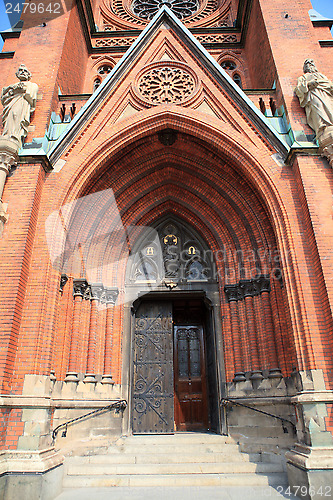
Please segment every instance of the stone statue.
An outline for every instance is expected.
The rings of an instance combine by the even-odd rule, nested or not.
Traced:
[[[304,75],[298,78],[297,85],[295,92],[299,98],[301,107],[305,107],[308,125],[316,132],[317,140],[326,127],[333,126],[333,83],[324,75],[319,73],[312,59],[306,59],[303,68]]]
[[[31,74],[23,63],[21,64],[16,73],[19,82],[8,86],[2,89],[1,100],[3,107],[3,131],[2,136],[5,138],[15,142],[19,149],[22,145],[23,139],[27,136],[28,128],[31,113],[35,110],[38,88],[37,84],[30,82]]]
[[[324,156],[326,156],[331,166],[333,166],[333,82],[329,80],[326,76],[320,73],[316,67],[313,59],[306,59],[303,68],[304,75],[298,78],[297,85],[295,92],[299,99],[301,106],[305,108],[308,125],[315,131],[317,139],[319,143],[319,152]]]

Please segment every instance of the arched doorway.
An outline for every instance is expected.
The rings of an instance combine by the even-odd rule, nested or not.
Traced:
[[[115,287],[120,291],[115,308],[108,308],[99,332],[100,340],[96,350],[95,333],[94,296],[90,297],[90,309],[80,298],[76,299],[74,319],[84,317],[84,336],[88,351],[79,344],[81,361],[77,362],[71,349],[68,358],[82,379],[89,372],[105,377],[111,374],[123,397],[130,403],[123,421],[122,430],[126,433],[132,431],[133,400],[132,396],[134,364],[133,344],[136,316],[140,303],[149,300],[166,302],[163,293],[170,299],[182,299],[191,300],[193,294],[201,292],[201,308],[207,301],[212,311],[207,315],[212,324],[212,349],[206,349],[206,374],[210,373],[208,369],[208,357],[213,359],[216,389],[212,398],[208,393],[208,425],[220,432],[227,432],[218,406],[221,396],[242,385],[256,398],[256,387],[261,384],[263,388],[282,375],[290,373],[294,357],[293,346],[289,346],[290,325],[285,305],[285,290],[272,218],[261,193],[249,178],[250,174],[238,168],[233,158],[224,156],[215,146],[198,138],[179,132],[175,144],[169,145],[162,144],[157,133],[133,142],[112,158],[105,169],[84,194],[96,194],[96,213],[94,217],[91,210],[84,210],[84,223],[77,224],[78,242],[82,231],[86,236],[87,255],[92,256],[92,263],[102,264],[90,267],[89,284],[102,283],[104,287]],[[163,256],[163,242],[158,233],[169,219],[182,226],[185,235],[184,244],[179,250],[188,253],[178,276],[173,276],[175,263],[171,252]],[[142,241],[131,236],[142,227],[149,228],[157,233],[162,250],[156,254],[164,264],[164,257],[171,259],[169,274],[159,275],[158,260],[154,261],[154,239]],[[219,271],[218,282],[209,275],[205,275],[201,260],[195,258],[193,240],[205,250],[214,252],[215,263]],[[174,248],[174,233],[168,230],[162,235]],[[106,234],[103,245],[93,246],[96,240],[99,233]],[[120,233],[113,229],[116,214],[122,226]],[[74,340],[78,337],[72,321],[68,328]],[[66,357],[59,371],[65,372]],[[211,330],[203,328],[203,338],[207,340],[206,332]],[[179,322],[179,326],[198,326]],[[87,372],[88,361],[94,367]],[[94,356],[87,357],[87,352],[92,352]]]
[[[220,320],[213,317],[219,315],[218,310],[214,311],[214,296],[218,295],[217,275],[212,253],[206,243],[194,229],[174,217],[165,217],[154,227],[158,236],[151,234],[149,239],[140,241],[134,251],[136,256],[128,272],[128,286],[136,288],[149,282],[153,290],[141,294],[132,306],[131,351],[131,362],[132,380],[130,386],[131,414],[130,423],[133,433],[171,433],[175,431],[220,430],[219,402],[222,381],[218,382],[218,364],[222,370],[222,352],[218,354],[216,348],[216,328],[221,338]]]

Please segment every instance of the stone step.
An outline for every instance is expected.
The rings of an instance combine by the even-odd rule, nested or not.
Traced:
[[[220,453],[208,453],[204,454],[182,453],[174,454],[170,453],[156,454],[148,454],[148,453],[139,455],[123,453],[123,454],[115,453],[117,454],[98,455],[79,457],[72,457],[68,460],[73,464],[111,464],[118,463],[125,464],[168,463],[197,463],[240,462],[263,462],[261,454],[249,454],[222,452]],[[271,462],[268,458],[265,462]]]
[[[119,475],[83,476],[79,475],[75,476],[65,476],[63,486],[67,488],[109,487],[114,486],[140,487],[177,486],[196,486],[200,487],[207,486],[233,486],[237,485],[248,486],[268,486],[287,485],[287,480],[286,475],[282,473],[260,474],[256,473],[246,474],[247,473],[235,474],[229,474],[178,474],[152,475],[148,474],[140,475],[133,475],[129,474]]]
[[[173,443],[175,444],[200,443],[235,444],[235,441],[229,436],[225,436],[212,433],[189,433],[185,433],[165,434],[157,434],[137,435],[133,435],[121,438],[119,439],[129,443],[146,444],[150,444],[153,442],[155,444],[169,444]]]
[[[113,453],[142,454],[164,454],[168,453],[177,454],[183,454],[185,449],[189,453],[218,453],[224,450],[233,453],[239,453],[239,449],[238,445],[234,444],[212,443],[213,444],[205,443],[200,444],[196,443],[178,444],[173,443],[171,444],[167,443],[163,444],[160,443],[156,444],[155,442],[138,444],[130,442],[127,442],[122,445],[113,446],[109,448],[109,453]]]
[[[73,465],[69,464],[67,470],[67,475],[83,476],[88,475],[92,476],[109,475],[146,475],[185,474],[199,474],[252,473],[272,473],[283,472],[283,467],[279,464],[255,463],[247,462],[239,462],[235,463],[185,463],[163,464],[103,464]]]
[[[187,434],[132,436],[119,438],[116,443],[110,446],[104,452],[94,453],[89,449],[85,455],[66,457],[65,464],[64,487],[72,488],[105,487],[117,486],[121,487],[192,486],[233,486],[238,484],[252,486],[282,485],[287,483],[287,479],[284,470],[285,466],[282,457],[269,453],[241,453],[240,448],[232,439],[212,434],[186,433]]]

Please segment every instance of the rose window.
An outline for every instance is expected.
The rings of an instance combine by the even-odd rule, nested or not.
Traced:
[[[186,18],[194,14],[198,10],[199,4],[199,0],[134,0],[132,7],[133,13],[139,17],[148,20],[152,19],[157,12],[161,8],[165,5],[180,19]]]
[[[165,103],[181,103],[191,95],[195,88],[195,81],[193,77],[183,69],[162,67],[150,70],[139,79],[138,85],[138,89],[142,97],[152,103],[158,104]]]

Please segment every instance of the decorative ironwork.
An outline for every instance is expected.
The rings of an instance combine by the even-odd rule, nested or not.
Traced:
[[[119,413],[124,411],[127,406],[127,400],[119,400],[115,401],[108,405],[97,409],[73,419],[72,419],[57,426],[52,432],[52,438],[53,442],[54,442],[60,429],[64,427],[64,431],[62,433],[62,437],[66,437],[67,431],[68,426],[73,424],[79,421],[108,410],[115,410],[115,413]]]
[[[254,408],[239,402],[238,401],[227,398],[222,398],[220,404],[226,408],[230,406],[235,405],[243,407],[253,411],[256,412],[263,414],[272,418],[280,420],[282,424],[282,426],[284,433],[288,433],[288,429],[285,424],[289,424],[290,425],[292,429],[294,434],[296,435],[296,427],[294,423],[289,420],[279,416]]]
[[[172,318],[171,304],[165,303],[142,303],[136,315],[134,342],[133,348],[134,352],[133,408],[133,433],[173,432],[173,351]]]
[[[194,91],[196,86],[195,81],[192,75],[182,68],[163,67],[159,68],[151,69],[141,76],[138,83],[138,89],[142,97],[146,100],[154,104],[169,103],[181,103],[190,96],[191,96]]]
[[[198,10],[199,6],[199,0],[134,0],[132,7],[133,13],[142,19],[151,20],[158,11],[158,10],[164,6],[166,6],[180,19],[184,19],[191,16]]]

